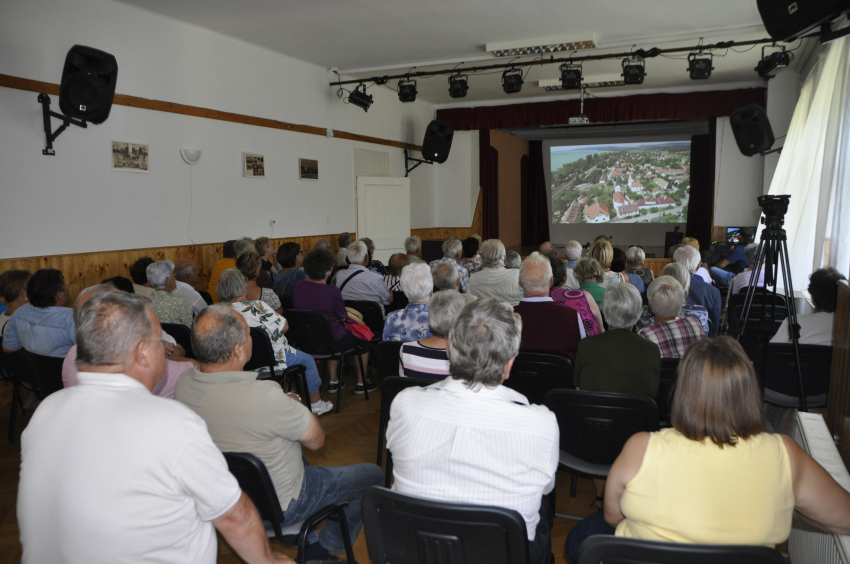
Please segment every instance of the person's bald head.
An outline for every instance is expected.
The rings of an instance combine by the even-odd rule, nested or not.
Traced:
[[[117,291],[117,289],[114,285],[107,283],[94,285],[84,289],[77,297],[75,301],[74,308],[75,311],[79,311],[87,300],[93,296],[101,293],[108,292]]]
[[[222,303],[207,307],[195,318],[191,332],[192,347],[198,361],[205,366],[221,367],[230,370],[241,370],[251,357],[252,347],[249,327],[243,316],[234,310],[230,303]]]
[[[192,285],[198,282],[199,270],[195,261],[188,259],[182,259],[176,263],[174,271],[175,278],[179,281]]]
[[[539,253],[548,257],[559,258],[559,252],[550,241],[546,241],[540,245],[539,249]]]

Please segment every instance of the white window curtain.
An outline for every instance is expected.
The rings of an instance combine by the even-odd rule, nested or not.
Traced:
[[[830,263],[846,274],[850,265],[850,196],[848,192],[850,145],[848,122],[848,81],[850,74],[850,39],[845,37],[830,44],[821,55],[817,70],[804,84],[787,134],[783,148],[769,191],[771,195],[789,194],[791,198],[785,224],[788,243],[791,274],[795,290],[806,289],[810,272],[823,265],[825,237],[831,238]]]

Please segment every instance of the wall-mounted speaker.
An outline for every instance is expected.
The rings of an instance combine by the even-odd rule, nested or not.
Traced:
[[[443,163],[447,160],[451,147],[453,136],[453,126],[448,123],[435,120],[430,122],[426,129],[424,139],[422,145],[422,155],[424,159],[439,163]]]
[[[742,154],[750,157],[770,149],[775,140],[771,127],[764,108],[757,104],[751,104],[733,111],[730,115],[730,123],[736,142]]]
[[[93,48],[76,45],[69,50],[64,64],[60,88],[59,105],[62,114],[96,124],[102,123],[108,118],[113,101],[118,68],[115,56]]]
[[[790,41],[813,30],[823,24],[835,19],[842,13],[850,10],[850,1],[846,0],[757,0],[757,6],[766,29],[771,37],[779,41]]]

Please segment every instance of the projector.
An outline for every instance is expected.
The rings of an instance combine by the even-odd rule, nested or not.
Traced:
[[[590,121],[587,115],[582,114],[579,115],[574,117],[570,117],[568,121],[569,125],[583,125],[590,124]]]

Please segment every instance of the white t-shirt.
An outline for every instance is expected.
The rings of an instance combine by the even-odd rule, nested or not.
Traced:
[[[703,267],[699,267],[699,269],[694,273],[698,276],[705,282],[709,284],[712,284],[712,279],[708,271]]]
[[[242,494],[220,451],[214,445],[201,418],[181,403],[152,395],[141,383],[127,375],[79,372],[79,385],[54,393],[44,400],[22,435],[21,467],[17,510],[23,553],[22,563],[77,562],[112,564],[142,562],[212,564],[216,562],[217,540],[212,521],[230,510]]]
[[[832,346],[833,323],[834,313],[818,312],[807,315],[798,315],[797,319],[800,326],[800,335],[799,344],[821,345],[826,346]],[[781,324],[777,332],[771,340],[770,343],[791,343],[788,331],[788,319],[786,318]]]
[[[193,311],[196,316],[208,306],[201,295],[190,285],[180,281],[176,281],[176,287],[171,293],[172,295],[187,298],[192,305]]]

